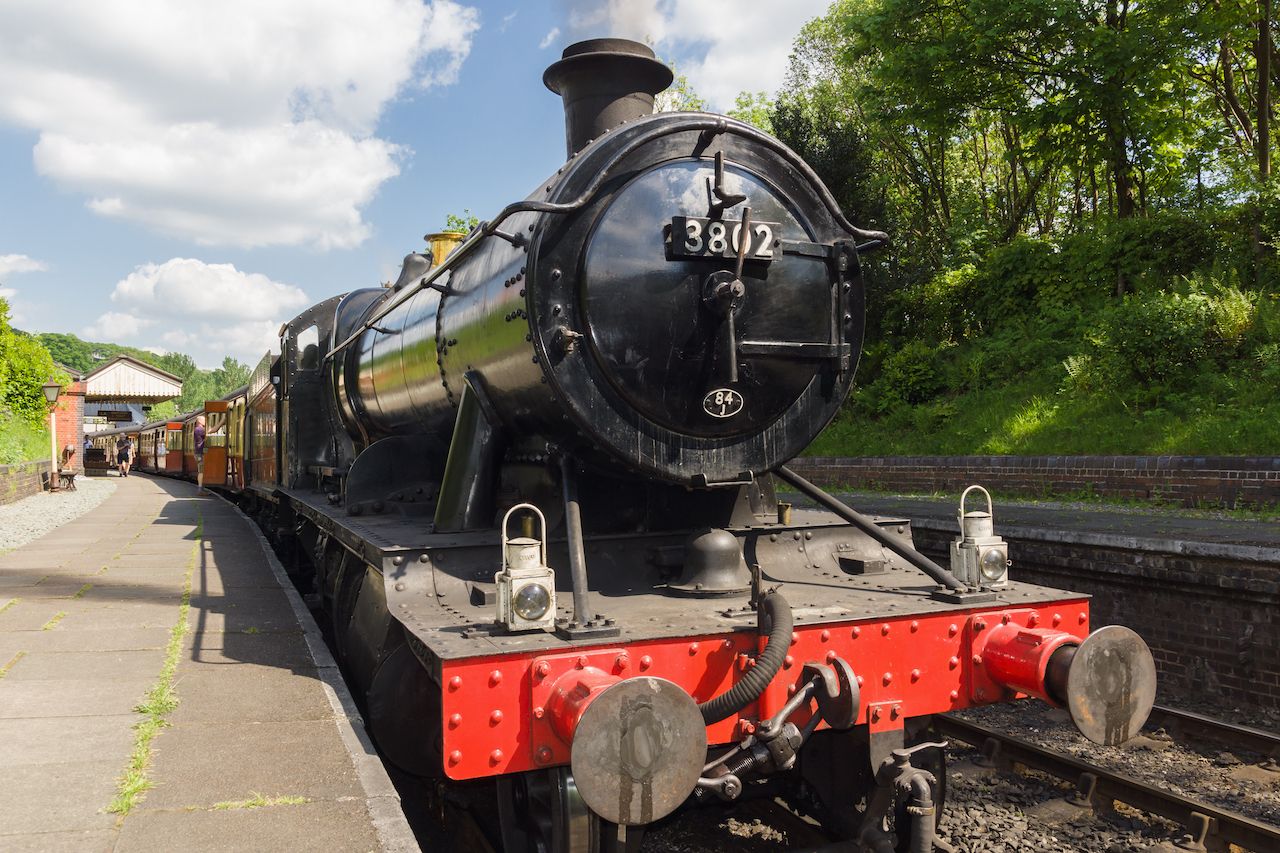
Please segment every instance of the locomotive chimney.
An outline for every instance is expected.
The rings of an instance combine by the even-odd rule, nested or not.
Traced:
[[[652,48],[631,40],[603,38],[578,42],[564,49],[561,59],[546,69],[542,80],[550,90],[562,96],[564,106],[568,156],[572,156],[590,141],[622,123],[652,114],[655,95],[667,88],[673,82],[673,71],[655,58]]]

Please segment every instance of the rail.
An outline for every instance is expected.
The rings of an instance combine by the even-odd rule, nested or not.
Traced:
[[[1120,801],[1147,812],[1167,818],[1189,828],[1194,834],[1205,829],[1225,842],[1256,851],[1280,850],[1280,827],[1271,826],[1206,802],[1193,799],[1073,757],[1057,753],[1008,734],[959,718],[943,715],[934,718],[934,725],[940,733],[979,747],[992,740],[1000,746],[1000,752],[1009,760],[1065,780],[1078,782],[1088,795]]]
[[[1148,718],[1146,728],[1164,728],[1172,734],[1200,736],[1229,747],[1236,747],[1253,752],[1273,760],[1280,759],[1280,734],[1274,733],[1244,725],[1225,722],[1198,713],[1156,705]]]

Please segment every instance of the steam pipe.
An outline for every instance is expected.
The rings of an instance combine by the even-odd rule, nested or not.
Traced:
[[[576,476],[573,470],[571,458],[567,455],[561,455],[560,462],[565,510],[566,537],[568,546],[574,608],[574,621],[581,626],[591,619],[580,507],[576,485]]]

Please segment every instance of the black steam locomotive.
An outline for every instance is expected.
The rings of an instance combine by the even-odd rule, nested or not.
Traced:
[[[907,519],[862,517],[784,467],[832,420],[850,389],[863,338],[862,258],[887,236],[850,225],[812,169],[776,139],[723,115],[650,112],[673,75],[642,44],[606,38],[570,46],[543,78],[564,100],[569,159],[543,185],[477,228],[446,258],[411,254],[393,287],[356,290],[313,306],[283,328],[281,355],[252,389],[244,426],[250,476],[243,498],[277,539],[289,545],[322,604],[340,657],[384,756],[408,772],[443,780],[494,779],[504,844],[509,851],[590,851],[633,848],[644,827],[692,803],[782,794],[869,849],[928,849],[943,796],[940,748],[921,739],[930,715],[1030,694],[1069,707],[1087,735],[1109,743],[1128,737],[1144,721],[1153,690],[1146,646],[1121,628],[1089,634],[1087,597],[1009,581],[1004,550],[973,540],[976,571],[959,577],[914,550]],[[823,508],[804,512],[778,500],[779,481]]]

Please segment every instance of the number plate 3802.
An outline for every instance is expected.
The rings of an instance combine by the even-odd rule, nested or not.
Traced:
[[[671,223],[670,241],[671,255],[675,257],[736,257],[743,238],[743,230],[741,221],[710,220],[698,217],[674,216]],[[773,258],[778,245],[779,223],[749,222],[745,256],[747,260],[769,262]]]

